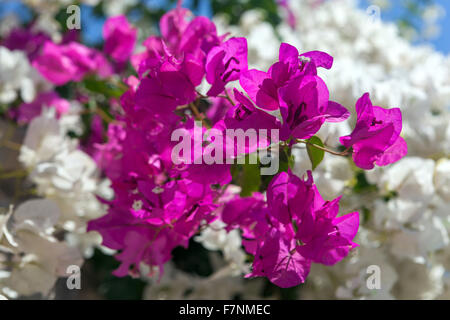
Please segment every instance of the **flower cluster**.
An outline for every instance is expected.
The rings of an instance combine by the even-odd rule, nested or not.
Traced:
[[[9,275],[1,292],[10,297],[33,294],[36,289],[24,290],[14,280],[14,272],[31,262],[41,264],[44,271],[52,270],[42,291],[46,294],[67,263],[28,247],[29,243],[20,242],[23,228],[36,234],[36,242],[42,243],[79,265],[82,253],[88,257],[102,236],[102,245],[113,250],[121,264],[113,274],[117,276],[162,276],[166,265],[170,275],[182,282],[195,281],[199,287],[225,282],[222,276],[246,273],[246,278],[263,277],[283,289],[305,283],[313,263],[326,266],[335,265],[361,244],[357,235],[363,216],[359,214],[361,206],[348,205],[346,198],[341,196],[353,175],[352,167],[359,172],[389,165],[402,159],[408,153],[407,140],[401,136],[403,124],[400,108],[388,109],[373,105],[367,89],[348,99],[333,79],[334,57],[307,44],[314,51],[299,52],[297,43],[280,28],[284,42],[255,40],[255,35],[221,33],[214,22],[204,17],[195,17],[179,3],[177,7],[163,15],[159,22],[160,35],[149,36],[138,48],[138,31],[123,14],[108,18],[103,29],[104,46],[102,50],[79,43],[77,32],[55,33],[33,27],[12,29],[2,35],[0,46],[0,65],[9,70],[18,70],[12,80],[0,74],[0,104],[7,104],[4,115],[15,124],[28,126],[18,159],[33,187],[32,194],[44,198],[31,202],[39,209],[35,217],[28,201],[1,218],[0,249],[15,261],[4,268]],[[227,265],[209,279],[199,280],[186,275],[173,273],[171,260],[174,249],[189,246],[193,239],[209,250],[221,250]],[[301,27],[287,1],[280,1],[281,8],[288,11],[289,30]],[[224,295],[241,287],[240,280],[223,286]],[[341,130],[351,118],[351,110],[355,110],[354,130]],[[282,164],[267,176],[267,162],[276,161]],[[373,177],[370,181],[381,190],[384,180]],[[424,256],[428,249],[418,246],[413,254]],[[156,294],[164,279],[148,291]],[[447,171],[448,163],[439,164],[439,170]],[[47,7],[53,14],[59,5]],[[192,297],[203,296],[193,289]],[[47,218],[40,216],[46,209],[49,213]],[[340,206],[350,213],[341,215]],[[260,46],[273,45],[272,51]],[[42,6],[43,1],[31,1]]]
[[[358,245],[352,242],[358,230],[359,222],[359,216],[357,212],[338,217],[340,198],[330,201],[324,201],[312,180],[311,172],[308,172],[308,179],[304,181],[290,172],[282,172],[273,178],[267,189],[267,203],[263,198],[261,194],[257,193],[248,198],[236,198],[227,203],[222,213],[222,218],[230,229],[238,227],[243,231],[243,244],[247,252],[254,254],[253,271],[247,276],[266,276],[275,284],[281,287],[288,287],[297,285],[304,282],[309,272],[312,262],[328,265],[332,265],[344,258],[352,248]]]
[[[132,55],[130,60],[138,75],[126,78],[128,89],[121,97],[122,114],[117,113],[116,122],[109,125],[107,143],[94,146],[99,165],[111,181],[115,196],[108,204],[108,214],[89,223],[89,229],[101,232],[104,246],[121,251],[116,257],[122,264],[114,273],[119,276],[138,273],[143,265],[149,266],[149,274],[162,273],[163,267],[171,258],[171,251],[178,246],[188,247],[190,238],[216,221],[224,222],[226,230],[241,229],[245,250],[255,257],[249,277],[263,276],[281,287],[295,286],[305,281],[312,262],[331,265],[343,259],[356,244],[352,241],[359,227],[359,216],[357,212],[338,217],[339,199],[324,201],[313,182],[311,172],[306,180],[297,177],[287,168],[277,173],[266,189],[259,185],[249,197],[230,196],[228,188],[237,182],[231,171],[234,165],[229,160],[247,156],[261,149],[277,147],[289,154],[295,145],[302,144],[321,151],[329,150],[311,140],[325,122],[341,122],[351,115],[342,105],[330,100],[326,84],[318,74],[318,68],[330,69],[334,59],[324,52],[313,51],[300,54],[296,48],[285,43],[280,47],[278,60],[266,72],[248,68],[246,39],[219,35],[213,22],[203,17],[192,17],[189,11],[179,6],[163,16],[160,22],[161,36],[151,36],[143,42],[145,51]],[[367,93],[357,103],[358,121],[352,134],[341,138],[345,155],[352,153],[356,165],[364,169],[390,164],[402,158],[408,151],[401,136],[401,114],[399,109],[387,109],[372,106]],[[197,119],[209,129],[200,129],[200,136],[215,137],[198,145],[200,155],[214,161],[201,163],[195,150],[176,164],[171,157],[176,146],[172,138],[174,130],[183,129],[187,140],[195,140]],[[280,139],[271,137],[238,145],[229,156],[229,144],[218,144],[228,130],[277,130]],[[134,33],[123,26],[115,34],[113,52],[127,52]],[[109,30],[116,17],[106,22],[104,35],[113,34]],[[229,89],[230,83],[239,80],[240,87]]]

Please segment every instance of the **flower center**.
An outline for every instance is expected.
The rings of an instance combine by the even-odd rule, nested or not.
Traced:
[[[249,109],[245,106],[242,104],[241,103],[237,109],[236,109],[233,117],[237,120],[240,121],[244,120],[247,117],[252,113],[250,109]]]
[[[308,118],[306,116],[301,114],[306,110],[306,103],[302,102],[298,107],[290,108],[289,107],[288,116],[286,120],[289,125],[289,128],[292,130]]]
[[[373,126],[378,125],[383,123],[383,121],[379,120],[379,121],[374,117],[372,120],[371,126]]]
[[[230,65],[233,61],[237,64],[241,63],[234,57],[232,57],[225,63],[224,68],[224,72],[221,73],[220,72],[220,77],[221,75],[223,81],[226,82],[228,78],[232,75],[233,72],[239,72],[240,70],[236,68],[234,68],[224,74],[225,71],[228,69]]]

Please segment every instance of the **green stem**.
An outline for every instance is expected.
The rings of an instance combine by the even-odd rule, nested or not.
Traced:
[[[0,179],[7,179],[16,178],[20,178],[24,177],[28,175],[28,172],[25,170],[14,170],[16,171],[7,172],[9,173],[0,174]]]

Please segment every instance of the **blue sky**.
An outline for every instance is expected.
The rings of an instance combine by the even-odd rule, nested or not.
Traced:
[[[450,34],[449,36],[450,28],[450,0],[438,0],[437,2],[443,7],[444,7],[447,13],[445,17],[441,20],[440,27],[441,25],[441,32],[440,36],[436,39],[432,41],[432,43],[435,47],[437,49],[445,53],[450,53]]]
[[[96,17],[92,14],[92,10],[85,5],[82,9],[82,22],[84,25],[84,35],[85,41],[91,44],[98,42],[101,38],[101,32],[98,32],[101,28],[105,20]],[[450,51],[450,0],[434,0],[446,9],[447,14],[439,23],[441,27],[441,33],[439,37],[431,41],[431,44],[438,50],[449,55]],[[12,11],[18,13],[25,21],[31,18],[30,12],[17,0],[3,0],[0,4],[0,19],[5,15]],[[395,21],[402,13],[402,11],[398,0],[391,1],[393,5],[392,9],[382,13],[381,18],[386,21]],[[200,0],[199,6],[194,12],[198,15],[210,16],[212,13],[209,0]],[[169,9],[166,0],[140,0],[146,3],[150,7],[160,7]],[[192,6],[192,0],[184,0],[184,5],[190,7]],[[361,0],[361,8],[367,7],[367,0]]]
[[[429,42],[434,48],[444,53],[449,54],[450,52],[450,34],[449,36],[450,28],[450,0],[434,0],[434,2],[438,4],[444,8],[447,12],[446,16],[439,20],[439,24],[441,28],[441,32],[439,36]],[[381,15],[382,20],[389,21],[394,21],[398,19],[404,11],[401,6],[401,1],[397,0],[391,0],[391,9],[387,11],[382,12]],[[368,6],[368,0],[360,0],[360,7],[364,9]]]

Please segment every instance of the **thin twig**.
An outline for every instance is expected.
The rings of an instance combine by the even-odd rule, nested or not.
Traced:
[[[0,179],[7,179],[16,178],[20,178],[24,177],[28,175],[28,173],[26,170],[20,169],[21,170],[17,170],[1,174],[0,175]]]
[[[202,121],[203,124],[209,129],[211,129],[211,127],[205,120],[205,118],[203,114],[199,112],[198,108],[197,107],[194,103],[190,103],[189,106],[190,109],[196,119]]]
[[[105,112],[105,111],[98,107],[96,107],[95,112],[97,114],[107,123],[112,123],[116,121]]]
[[[203,94],[196,90],[196,92],[199,96],[201,98],[205,99],[208,97],[204,95]]]
[[[225,95],[219,95],[216,97],[221,98],[228,100],[234,107],[235,105],[235,103],[230,96],[227,90],[225,88],[224,93],[225,91]]]
[[[183,110],[190,107],[188,106],[190,105],[179,105],[181,106],[177,106],[176,108],[177,112],[179,110]]]
[[[4,140],[3,142],[2,140],[2,146],[3,146],[12,150],[19,151],[20,151],[22,145],[8,140]]]
[[[350,148],[348,148],[345,150],[341,152],[334,151],[318,145],[312,143],[308,141],[302,140],[297,140],[299,139],[295,140],[300,143],[303,143],[311,146],[320,150],[322,150],[331,154],[339,156],[345,156],[349,155],[349,152]]]

